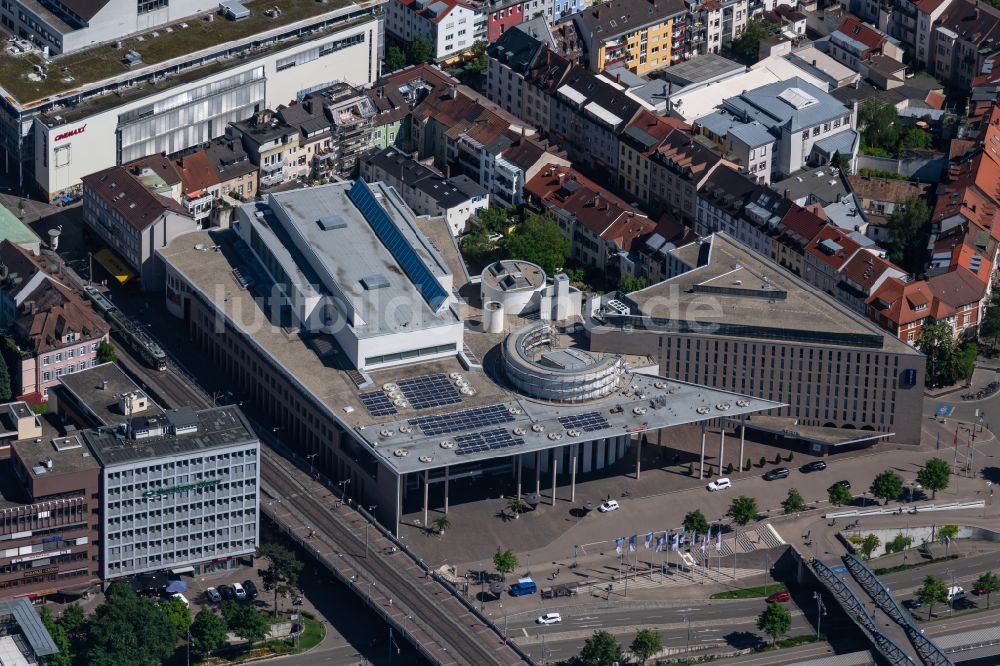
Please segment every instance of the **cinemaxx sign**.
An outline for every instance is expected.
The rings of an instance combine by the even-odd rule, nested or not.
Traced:
[[[143,492],[143,497],[161,496],[206,488],[215,486],[221,483],[221,479],[215,479],[211,480],[205,480],[194,483],[179,485],[147,491]]]

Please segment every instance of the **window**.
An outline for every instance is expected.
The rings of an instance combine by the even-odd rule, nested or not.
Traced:
[[[44,356],[42,360],[43,361],[43,365],[49,365],[51,360],[51,356]]]
[[[55,354],[55,362],[61,362],[63,359],[63,354],[60,352]]]

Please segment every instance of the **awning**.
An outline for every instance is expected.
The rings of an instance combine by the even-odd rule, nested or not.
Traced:
[[[177,575],[188,573],[194,573],[194,569],[191,565],[190,566],[171,569],[171,573]]]
[[[186,581],[180,580],[172,580],[167,584],[166,591],[169,594],[178,593],[182,592],[187,591],[188,585]]]
[[[60,588],[57,590],[58,594],[65,596],[82,596],[91,591],[94,587],[94,583],[88,583],[88,584],[73,586],[72,587]]]
[[[93,255],[97,262],[120,283],[125,284],[136,276],[110,249],[102,249]]]

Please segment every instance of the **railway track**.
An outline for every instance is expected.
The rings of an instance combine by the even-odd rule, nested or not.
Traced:
[[[484,624],[436,580],[414,576],[414,568],[400,570],[398,565],[401,554],[386,556],[378,535],[365,553],[364,530],[357,532],[337,513],[319,499],[330,492],[295,469],[289,470],[286,463],[273,451],[263,448],[262,463],[262,482],[281,494],[283,506],[295,511],[317,532],[339,547],[342,552],[353,555],[358,566],[388,591],[401,606],[408,608],[444,643],[438,663],[458,663],[476,666],[508,666],[525,663],[510,647],[500,644],[499,637]],[[352,511],[349,515],[360,516]],[[304,484],[298,478],[306,479]]]

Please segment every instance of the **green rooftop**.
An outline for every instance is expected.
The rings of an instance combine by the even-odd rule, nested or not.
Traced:
[[[49,97],[62,95],[89,84],[129,73],[136,70],[229,42],[241,40],[257,34],[332,12],[354,4],[364,7],[374,3],[366,1],[353,3],[348,0],[258,0],[245,3],[252,13],[247,19],[231,21],[216,13],[198,15],[124,39],[120,49],[104,44],[53,58],[49,63],[47,80],[30,80],[29,75],[35,75],[35,66],[45,63],[38,52],[17,56],[11,55],[6,51],[0,52],[0,84],[9,96],[26,107],[43,102]],[[121,61],[128,50],[139,52],[143,62],[131,69]],[[281,13],[273,18],[263,12],[277,7]],[[210,15],[215,18],[211,21],[205,19]]]
[[[8,240],[15,244],[21,245],[28,244],[39,244],[41,241],[40,237],[36,234],[11,211],[4,206],[0,205],[0,241],[4,240]]]

